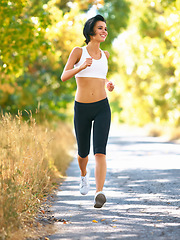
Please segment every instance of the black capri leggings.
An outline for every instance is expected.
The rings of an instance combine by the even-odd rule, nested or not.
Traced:
[[[104,99],[97,102],[89,103],[82,103],[75,101],[74,108],[74,124],[77,142],[78,148],[78,153],[80,157],[84,158],[89,154],[90,150],[90,145],[91,133],[92,123],[94,120],[93,127],[93,150],[95,155],[97,153],[106,154],[106,148],[108,137],[111,119],[111,112],[108,100],[107,98]]]

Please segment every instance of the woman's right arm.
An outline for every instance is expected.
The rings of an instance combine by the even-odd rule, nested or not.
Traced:
[[[91,58],[87,58],[85,62],[81,65],[79,66],[74,68],[74,66],[80,59],[82,53],[82,49],[78,47],[77,47],[73,49],[69,57],[65,67],[61,76],[61,80],[64,81],[66,81],[71,78],[76,74],[79,72],[92,64],[92,60]]]

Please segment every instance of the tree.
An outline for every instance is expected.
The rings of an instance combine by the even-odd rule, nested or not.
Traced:
[[[0,102],[1,110],[17,114],[18,110],[30,110],[34,112],[40,106],[42,115],[46,114],[49,119],[56,115],[60,117],[64,116],[63,108],[66,108],[66,102],[73,100],[71,95],[75,85],[64,85],[60,87],[60,74],[68,54],[73,45],[77,43],[77,39],[81,40],[78,28],[80,21],[76,15],[78,15],[78,6],[66,14],[56,5],[56,1],[28,1],[24,0],[12,1],[1,1],[1,10],[0,19],[2,40],[0,44],[1,54],[1,62],[0,67],[1,73],[0,92],[1,90]]]
[[[125,121],[142,125],[153,121],[157,123],[169,123],[175,125],[179,125],[180,121],[180,94],[179,81],[180,73],[179,71],[180,55],[178,50],[180,45],[180,30],[179,21],[180,21],[178,1],[170,1],[166,0],[162,1],[142,1],[141,7],[139,7],[139,2],[133,0],[131,7],[131,16],[128,28],[119,37],[115,44],[116,48],[120,50],[117,59],[119,63],[119,73],[121,76],[121,86],[119,86],[123,92],[121,100],[123,106],[123,110],[121,115]]]

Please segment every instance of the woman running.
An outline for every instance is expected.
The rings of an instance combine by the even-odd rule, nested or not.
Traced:
[[[96,190],[94,201],[94,208],[101,208],[106,201],[106,197],[103,191],[103,188],[105,180],[107,167],[106,166],[106,149],[111,119],[111,112],[105,88],[105,85],[109,91],[113,91],[114,87],[113,83],[107,80],[106,76],[108,71],[108,64],[109,52],[100,50],[100,43],[105,41],[108,34],[105,20],[100,14],[87,20],[84,26],[83,33],[86,39],[85,41],[88,46],[80,47],[75,47],[72,51],[67,62],[61,77],[61,81],[65,81],[75,76],[77,85],[74,108],[74,125],[78,148],[78,155],[77,157],[81,173],[80,192],[82,195],[86,195],[89,190],[89,170],[87,169],[88,157],[90,150],[90,139],[92,124],[93,122],[93,147],[95,158],[95,168]]]

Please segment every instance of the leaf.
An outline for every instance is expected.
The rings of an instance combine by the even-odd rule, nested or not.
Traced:
[[[99,222],[95,220],[91,220],[93,221],[92,222],[97,223]]]

